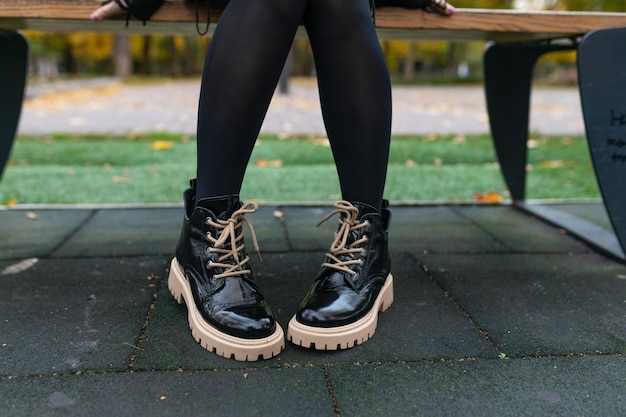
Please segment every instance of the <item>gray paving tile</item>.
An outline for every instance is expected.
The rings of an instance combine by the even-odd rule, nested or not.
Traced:
[[[515,252],[549,253],[590,252],[589,248],[578,240],[564,235],[557,228],[520,211],[510,206],[460,206],[452,208],[453,211],[477,224],[496,239]]]
[[[503,417],[508,416],[597,416],[616,417],[626,415],[626,384],[623,379],[626,368],[626,356],[614,356],[503,360],[452,361],[428,363],[375,364],[358,366],[338,366],[328,368],[334,393],[342,416],[485,416]]]
[[[114,416],[118,417],[157,416],[161,417],[202,415],[221,416],[334,416],[322,370],[318,368],[300,368],[296,369],[259,369],[232,371],[115,373],[6,380],[0,380],[0,413],[21,417],[36,416]]]
[[[288,238],[282,209],[272,205],[260,205],[257,212],[247,216],[254,228],[258,242],[261,254],[269,252],[283,252],[289,250]],[[245,238],[249,253],[253,256],[255,256],[251,238],[249,231],[245,230]]]
[[[259,363],[243,364],[221,358],[202,349],[193,339],[188,328],[186,307],[178,306],[164,287],[159,296],[135,365],[135,369],[203,369],[270,366],[278,366],[314,364],[450,358],[497,357],[497,352],[465,317],[407,256],[394,257],[395,299],[394,304],[387,312],[380,314],[376,335],[366,343],[353,349],[337,352],[318,352],[298,347],[288,343],[285,351],[277,358]],[[285,332],[287,325],[319,268],[323,253],[289,253],[266,256],[265,261],[255,267],[257,279]]]
[[[390,233],[390,245],[394,248],[399,248],[415,253],[478,253],[507,252],[511,250],[475,224],[455,212],[451,206],[429,206],[421,207],[417,210],[413,207],[392,207],[393,214]]]
[[[63,246],[56,252],[54,256],[65,257],[74,257],[133,256],[149,254],[173,254],[182,219],[182,209],[158,208],[120,209],[99,210],[91,220]]]
[[[149,278],[163,273],[164,267],[163,260],[158,258],[119,259],[103,259],[41,260],[29,269],[16,274],[0,276],[0,310],[2,314],[0,325],[0,375],[26,375],[98,370],[114,370],[127,369],[134,344],[139,336],[155,291],[155,280]]]
[[[332,205],[327,206],[301,207],[288,206],[283,208],[285,222],[292,250],[297,251],[327,251],[334,237],[334,233],[338,226],[337,215],[318,226],[319,222],[334,209]]]
[[[100,210],[89,223],[84,226],[76,235],[55,253],[56,256],[66,257],[75,256],[132,256],[148,254],[161,254],[173,256],[183,220],[183,206],[179,208],[159,208]],[[249,216],[255,230],[261,250],[265,251],[286,250],[286,241],[280,223],[273,215],[274,207],[260,207],[258,212]],[[250,252],[254,252],[251,238],[246,230],[246,241]]]
[[[455,212],[450,206],[422,206],[417,209],[413,207],[391,206],[392,216],[390,231],[390,247],[400,250],[409,250],[413,252],[460,253],[502,252],[511,251],[507,247],[471,222]],[[286,207],[284,211],[289,234],[294,250],[327,250],[333,238],[337,223],[336,219],[331,219],[319,227],[315,226],[324,216],[332,211],[332,206],[326,207]]]
[[[91,210],[12,210],[0,211],[0,259],[15,259],[47,256],[53,249],[62,243],[64,239],[90,215]]]
[[[594,254],[532,256],[521,254],[517,255],[463,255],[449,256],[427,255],[422,257],[422,261],[427,265],[432,275],[468,312],[507,355],[523,356],[546,355],[561,355],[600,352],[626,352],[626,267]]]

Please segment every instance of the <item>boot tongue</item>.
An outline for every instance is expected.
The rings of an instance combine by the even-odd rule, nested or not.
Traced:
[[[368,204],[357,202],[351,202],[351,204],[359,210],[359,219],[363,218],[363,216],[370,214],[379,214],[379,211],[374,207]]]
[[[224,196],[205,198],[197,201],[196,206],[210,210],[218,219],[225,220],[230,218],[233,213],[241,207],[241,204],[238,195],[227,195],[229,196]]]

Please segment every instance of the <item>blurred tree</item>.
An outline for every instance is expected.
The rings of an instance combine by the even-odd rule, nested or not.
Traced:
[[[133,66],[132,57],[130,51],[130,35],[126,34],[119,34],[115,36],[113,57],[112,57],[114,69],[114,74],[116,77],[125,78],[130,76],[133,71]]]
[[[626,11],[626,3],[622,0],[556,0],[555,8],[560,10],[581,11],[595,11],[618,12],[622,12]]]

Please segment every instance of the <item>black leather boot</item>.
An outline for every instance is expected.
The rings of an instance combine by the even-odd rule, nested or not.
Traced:
[[[393,303],[393,279],[390,273],[391,262],[388,251],[388,229],[391,215],[386,200],[381,215],[368,206],[344,201],[335,202],[336,210],[330,213],[322,222],[338,212],[340,225],[322,268],[309,291],[289,324],[287,338],[294,344],[319,350],[329,350],[346,349],[362,343],[370,338],[375,332],[379,311],[384,311]]]
[[[254,203],[242,204],[236,195],[213,199],[204,199],[195,203],[195,182],[191,181],[193,186],[184,193],[185,216],[179,241],[176,250],[176,257],[172,260],[168,283],[170,291],[179,303],[186,303],[190,328],[196,341],[206,349],[225,357],[243,361],[253,361],[270,358],[279,354],[284,347],[284,336],[282,328],[275,320],[271,311],[254,280],[243,238],[243,222],[247,223],[258,252],[254,230],[245,215],[256,211],[258,206]]]

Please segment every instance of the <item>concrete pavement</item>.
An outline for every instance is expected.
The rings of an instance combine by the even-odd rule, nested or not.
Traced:
[[[626,272],[624,265],[597,254],[572,237],[509,206],[435,206],[395,207],[390,237],[396,298],[392,307],[381,315],[375,336],[362,345],[342,352],[315,352],[288,344],[284,353],[269,361],[244,363],[222,358],[201,348],[190,335],[185,306],[178,305],[167,290],[166,276],[181,222],[181,207],[22,209],[0,210],[0,415],[5,416],[297,416],[301,417],[338,416],[558,416],[623,417],[626,413]],[[320,265],[334,232],[330,221],[315,229],[315,224],[329,209],[318,207],[264,206],[252,216],[264,261],[252,260],[256,276],[281,325],[286,326]],[[586,207],[589,214],[599,213],[597,204]],[[285,216],[275,217],[278,208]]]
[[[195,134],[196,126],[199,80],[166,81],[141,85],[125,85],[114,79],[107,78],[86,81],[29,87],[19,127],[19,134],[44,134],[49,132],[102,133],[121,133],[155,131]],[[489,132],[483,89],[479,86],[393,86],[394,111],[392,128],[393,134],[469,134]],[[262,129],[266,133],[302,133],[325,134],[318,98],[317,87],[314,79],[293,79],[287,95],[275,94]],[[536,88],[532,95],[530,130],[541,134],[584,135],[584,127],[577,88],[549,88]]]

